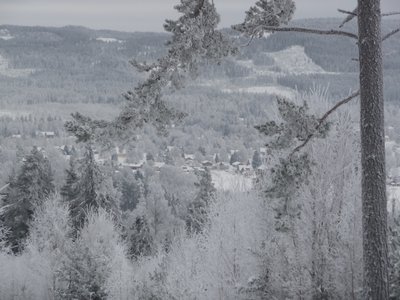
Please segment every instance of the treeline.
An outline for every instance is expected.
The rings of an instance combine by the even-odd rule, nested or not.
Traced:
[[[53,174],[50,163],[44,152],[36,147],[24,158],[19,170],[10,175],[8,186],[2,194],[0,218],[2,251],[13,253],[17,255],[32,255],[55,250],[65,252],[61,255],[52,254],[51,266],[55,280],[52,292],[56,298],[68,299],[72,298],[83,299],[90,297],[101,299],[106,295],[104,283],[108,274],[103,268],[109,267],[110,261],[99,262],[96,254],[102,254],[111,259],[109,252],[98,253],[97,251],[109,251],[109,242],[116,241],[113,247],[124,244],[121,255],[134,259],[155,255],[159,249],[169,249],[177,233],[192,235],[201,233],[208,220],[209,203],[215,198],[215,189],[212,184],[210,172],[206,169],[193,174],[186,174],[178,167],[166,166],[158,174],[149,166],[143,171],[133,172],[128,168],[116,172],[110,167],[100,165],[96,162],[94,152],[91,146],[87,145],[81,158],[71,157],[64,184],[60,189],[54,183]],[[1,295],[16,296],[21,292],[17,282],[13,291],[11,286],[1,285]],[[111,235],[102,241],[97,239],[98,245],[91,244],[94,240],[101,237],[95,232],[104,226],[106,231],[100,234]],[[35,296],[35,291],[30,290],[28,295]],[[35,263],[42,264],[43,260],[38,258]],[[106,248],[97,248],[102,242]]]
[[[64,132],[63,125],[63,121],[60,116],[55,116],[49,115],[46,117],[40,117],[30,114],[13,117],[9,116],[0,116],[0,136],[4,138],[16,136],[20,138],[29,137],[33,138],[38,137],[45,137],[45,132],[51,133],[51,138],[60,136],[60,132]]]

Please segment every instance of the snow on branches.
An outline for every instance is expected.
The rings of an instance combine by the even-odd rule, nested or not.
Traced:
[[[311,174],[312,161],[307,153],[290,152],[287,156],[286,154],[294,147],[308,139],[310,135],[321,138],[325,138],[329,131],[330,127],[330,123],[326,122],[320,124],[320,120],[314,115],[309,113],[309,107],[305,101],[301,106],[291,102],[284,98],[278,97],[277,104],[279,115],[282,122],[278,125],[274,120],[267,123],[256,127],[259,132],[264,134],[270,139],[267,145],[271,154],[275,152],[279,153],[280,158],[277,162],[270,170],[269,186],[264,191],[267,198],[278,200],[274,208],[276,215],[276,229],[282,231],[289,230],[289,226],[285,221],[286,217],[295,217],[299,215],[300,209],[291,200],[302,185],[307,184],[308,178]]]
[[[240,24],[233,26],[234,29],[238,31],[246,34],[250,36],[256,36],[261,37],[264,33],[263,26],[269,26],[278,27],[282,25],[287,25],[290,20],[291,20],[295,10],[295,4],[293,0],[260,0],[252,7],[246,12],[246,16],[244,22]]]
[[[256,126],[257,130],[266,135],[271,137],[275,137],[268,146],[276,150],[291,147],[296,143],[296,140],[302,142],[306,140],[311,133],[319,137],[325,137],[325,136],[329,129],[329,123],[325,123],[321,126],[318,127],[319,120],[316,116],[308,114],[309,107],[305,101],[302,106],[300,106],[295,104],[282,97],[278,97],[277,100],[278,110],[283,122],[279,125],[274,121],[268,122],[264,125]]]
[[[230,41],[216,28],[220,20],[214,5],[207,0],[183,0],[175,8],[182,15],[176,20],[166,20],[164,27],[166,31],[171,33],[172,37],[167,43],[168,51],[166,55],[151,64],[138,62],[134,60],[130,63],[139,71],[148,73],[148,78],[130,91],[124,94],[127,103],[117,118],[111,122],[101,121],[94,121],[89,118],[78,113],[73,115],[73,121],[66,123],[66,129],[76,135],[79,141],[86,141],[90,139],[104,140],[117,138],[123,140],[132,139],[132,131],[142,127],[146,123],[152,124],[161,133],[166,133],[165,129],[174,122],[179,122],[185,115],[170,107],[162,98],[164,88],[170,88],[174,90],[181,88],[188,77],[196,77],[199,64],[202,60],[220,61],[224,57],[235,53],[236,49]]]

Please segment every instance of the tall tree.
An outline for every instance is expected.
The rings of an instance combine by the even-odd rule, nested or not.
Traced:
[[[364,290],[366,299],[389,299],[387,228],[387,207],[386,188],[385,155],[384,112],[383,85],[382,52],[381,17],[380,0],[358,0],[358,38],[360,69],[360,88],[361,118],[360,122],[361,134],[361,145],[363,224],[364,282]]]
[[[23,164],[16,178],[11,181],[4,202],[6,206],[5,212],[1,217],[5,227],[9,228],[10,232],[7,236],[8,243],[14,252],[19,252],[23,247],[24,242],[29,232],[29,224],[32,218],[35,208],[40,206],[45,199],[54,191],[53,178],[50,164],[48,160],[38,148],[34,147],[29,155],[25,159]]]

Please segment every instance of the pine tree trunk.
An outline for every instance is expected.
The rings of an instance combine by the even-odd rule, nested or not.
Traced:
[[[358,0],[359,54],[360,64],[361,122],[362,192],[364,271],[364,287],[365,299],[382,300],[388,299],[388,259],[387,236],[387,209],[385,163],[383,81],[381,39],[381,21],[380,0]]]

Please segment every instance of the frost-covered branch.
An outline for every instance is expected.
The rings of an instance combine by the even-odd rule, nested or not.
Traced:
[[[400,15],[400,12],[387,12],[389,13],[384,13],[380,16],[384,17],[398,15]]]
[[[354,19],[358,14],[358,6],[351,12],[346,12],[342,10],[339,10],[339,12],[345,13],[349,14],[339,26],[339,28],[341,28],[347,23]]]
[[[349,15],[356,16],[357,16],[357,12],[344,10],[342,9],[338,9],[338,12]]]
[[[86,141],[93,139],[106,143],[110,140],[117,138],[124,141],[131,140],[136,129],[141,128],[146,124],[151,124],[161,133],[165,133],[167,127],[183,118],[185,114],[177,111],[169,106],[162,96],[165,89],[169,88],[175,90],[182,88],[187,78],[192,78],[198,75],[198,68],[202,60],[213,60],[218,62],[224,57],[236,53],[236,47],[217,28],[220,19],[213,4],[208,0],[181,0],[181,3],[174,8],[182,15],[176,20],[167,20],[163,28],[172,35],[171,39],[167,42],[168,50],[167,54],[154,63],[138,62],[134,60],[130,63],[139,71],[148,73],[148,78],[133,89],[123,95],[127,103],[120,113],[112,122],[102,121],[96,121],[77,113],[73,115],[73,121],[66,122],[66,129],[78,137],[78,141]]]
[[[259,0],[254,7],[252,7],[246,12],[246,16],[244,22],[240,24],[232,26],[233,29],[251,37],[249,44],[254,37],[262,37],[265,32],[295,32],[324,35],[335,35],[349,37],[354,39],[358,39],[357,35],[350,32],[338,30],[322,30],[310,28],[294,27],[284,27],[281,25],[288,25],[289,21],[291,20],[295,10],[295,3],[291,0]]]
[[[344,9],[338,9],[338,12],[345,14],[355,16],[353,17],[357,17],[358,15],[356,10],[352,11],[342,10]],[[400,12],[390,12],[386,13],[382,13],[381,16],[382,17],[392,16],[396,15],[400,15]]]
[[[350,32],[338,30],[322,30],[309,28],[295,27],[282,27],[264,26],[260,26],[254,30],[254,34],[257,34],[258,31],[273,32],[294,32],[305,33],[321,35],[331,35],[344,36],[349,37],[354,39],[358,39],[358,36],[355,34]]]
[[[312,139],[315,134],[319,132],[319,128],[324,124],[328,117],[340,107],[345,104],[349,102],[360,95],[360,91],[358,90],[346,98],[338,102],[320,118],[316,127],[314,131],[310,133],[308,137],[303,141],[303,143],[298,146],[291,152],[290,156],[297,152],[307,145],[310,140]]]
[[[389,33],[382,37],[382,41],[384,41],[391,37],[392,36],[398,33],[399,31],[400,33],[400,27],[398,28],[393,30]]]

